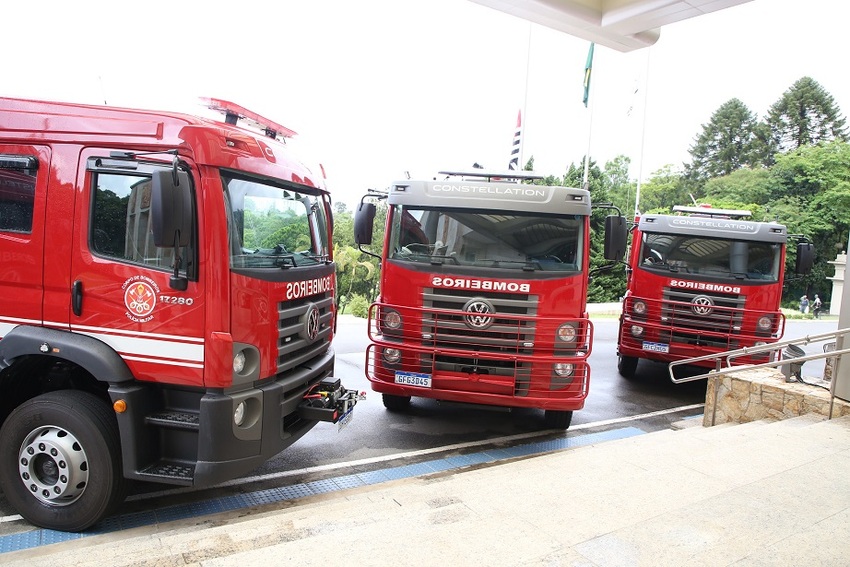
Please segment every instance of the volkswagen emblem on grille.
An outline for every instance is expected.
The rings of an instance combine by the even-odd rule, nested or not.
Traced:
[[[495,314],[495,310],[490,302],[482,298],[473,298],[468,301],[461,310],[465,313],[464,320],[465,324],[470,328],[474,330],[482,330],[487,328],[492,325],[495,319],[492,315]]]
[[[714,303],[712,299],[705,295],[699,295],[692,300],[692,310],[696,315],[705,316],[710,315],[713,311]]]
[[[318,308],[314,305],[310,304],[304,316],[303,320],[304,326],[302,332],[302,337],[312,341],[316,339],[320,329],[320,313]]]

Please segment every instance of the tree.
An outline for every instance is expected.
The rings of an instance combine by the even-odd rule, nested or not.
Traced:
[[[847,142],[848,136],[845,118],[841,114],[832,96],[818,83],[810,77],[803,77],[794,83],[769,110],[766,121],[770,128],[771,141],[774,151],[781,153],[793,150],[806,145],[811,145],[838,140]]]
[[[761,156],[757,116],[752,112],[738,98],[733,98],[719,107],[712,116],[708,124],[703,125],[703,130],[689,151],[693,161],[686,168],[689,179],[703,183],[707,179],[728,175],[740,168],[759,164]]]
[[[370,302],[374,299],[378,285],[379,272],[377,259],[362,252],[354,247],[353,216],[347,209],[335,215],[333,240],[334,246],[334,260],[336,265],[337,285],[337,297],[338,307],[344,294],[349,302],[354,295],[361,295]],[[373,246],[367,248],[379,251],[383,240],[387,210],[386,202],[379,202],[374,224]]]
[[[771,211],[779,221],[787,225],[789,233],[803,234],[813,241],[816,253],[814,269],[810,275],[792,282],[785,297],[798,297],[803,293],[819,290],[822,297],[829,293],[831,287],[825,279],[831,275],[832,268],[828,263],[838,251],[846,249],[850,227],[850,145],[845,142],[834,142],[815,146],[805,146],[777,157],[777,162],[771,170],[773,189]]]
[[[771,196],[771,185],[772,177],[770,171],[764,168],[750,169],[746,168],[735,171],[728,175],[711,179],[706,182],[704,189],[705,197],[712,200],[718,200],[735,201],[742,204],[751,203],[762,205],[769,203]]]
[[[641,188],[640,200],[638,204],[639,210],[643,212],[664,210],[669,211],[673,206],[691,204],[692,196],[687,185],[683,173],[672,165],[668,164],[652,174],[649,180]],[[692,195],[696,199],[701,198],[702,194]]]
[[[636,187],[636,183],[630,180],[628,175],[631,159],[623,155],[618,155],[613,160],[606,162],[603,172],[603,181],[606,186],[606,192],[611,202],[621,210],[625,215],[630,216],[634,209],[634,204]]]
[[[613,211],[606,209],[594,209],[591,218],[591,233],[590,266],[592,276],[589,283],[587,302],[606,302],[617,301],[625,292],[626,285],[625,270],[620,266],[616,266],[609,270],[598,271],[609,263],[603,258],[604,246],[604,218]],[[610,181],[591,158],[588,165],[588,184],[591,196],[591,203],[605,203],[610,202],[608,191]],[[578,164],[572,163],[566,172],[563,185],[573,187],[582,187],[584,174],[584,160]]]

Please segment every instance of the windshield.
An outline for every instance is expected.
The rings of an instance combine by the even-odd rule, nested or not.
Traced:
[[[642,240],[641,265],[645,269],[717,276],[730,278],[778,281],[780,270],[781,244],[706,238],[681,235],[657,234],[645,233]]]
[[[569,272],[577,272],[581,269],[585,217],[578,215],[557,215],[531,214],[483,210],[426,208],[397,205],[393,208],[390,230],[388,255],[391,259],[421,263],[505,268],[509,269]]]
[[[324,196],[309,195],[291,188],[272,185],[247,178],[222,173],[222,179],[229,208],[229,240],[231,255],[231,266],[235,268],[288,268],[315,265],[329,261],[328,226],[329,220]]]

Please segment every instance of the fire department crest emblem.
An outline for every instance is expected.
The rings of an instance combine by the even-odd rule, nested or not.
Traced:
[[[138,276],[126,280],[123,285],[124,293],[124,304],[127,311],[126,315],[131,320],[135,322],[147,322],[153,319],[153,312],[157,302],[158,287],[153,281],[148,278]]]

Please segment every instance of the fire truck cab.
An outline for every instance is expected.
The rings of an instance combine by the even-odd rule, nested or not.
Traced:
[[[631,379],[640,359],[668,362],[724,351],[775,342],[783,336],[785,319],[780,309],[785,267],[786,243],[789,237],[784,224],[750,221],[751,211],[675,206],[672,214],[646,214],[639,217],[633,231],[629,262],[627,291],[624,298],[618,336],[618,368],[621,375]],[[796,273],[804,273],[811,269],[814,253],[812,244],[802,239],[797,246]]]
[[[585,312],[589,269],[590,193],[581,189],[518,183],[538,176],[527,172],[494,173],[476,172],[441,172],[443,179],[394,181],[385,196],[388,208],[381,260],[380,294],[369,310],[369,339],[365,370],[373,390],[382,394],[384,405],[391,410],[403,410],[414,397],[500,408],[535,408],[544,410],[547,427],[568,429],[574,410],[582,409],[589,389],[590,371],[587,360],[591,350],[593,325]],[[355,239],[359,245],[371,244],[375,204],[363,201],[355,218]],[[606,256],[614,260],[625,249],[626,229],[624,217],[610,216]]]
[[[303,164],[284,142],[295,132],[227,101],[208,99],[205,104],[225,115],[224,121],[173,113],[4,98],[0,100],[0,438],[0,486],[8,501],[31,523],[56,530],[79,531],[93,525],[123,502],[128,479],[202,488],[250,471],[300,438],[321,421],[346,420],[360,395],[345,389],[333,375],[334,296],[335,274],[331,246],[331,202],[322,177]],[[246,121],[262,127],[262,131],[241,127]]]

